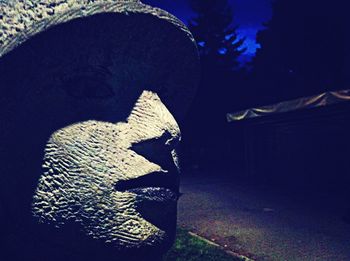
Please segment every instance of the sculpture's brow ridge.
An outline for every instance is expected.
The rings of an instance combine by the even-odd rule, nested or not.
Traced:
[[[44,1],[30,0],[26,1],[17,0],[13,1],[0,1],[0,58],[36,34],[46,30],[51,27],[78,18],[86,17],[101,13],[148,14],[154,16],[171,23],[186,34],[189,39],[195,42],[192,35],[184,24],[174,16],[161,9],[142,4],[139,0],[48,0]]]

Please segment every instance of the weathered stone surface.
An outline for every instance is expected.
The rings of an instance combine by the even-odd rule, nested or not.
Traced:
[[[35,193],[33,204],[33,213],[41,222],[53,224],[58,227],[70,222],[79,223],[88,235],[117,247],[133,248],[148,245],[164,244],[164,241],[171,241],[175,232],[174,219],[176,215],[176,206],[178,187],[178,171],[175,167],[177,162],[176,153],[172,145],[180,140],[180,130],[175,120],[156,94],[149,92],[144,92],[140,97],[127,121],[119,124],[93,121],[78,123],[59,130],[52,135],[46,146],[43,168],[45,173],[40,177],[38,187]],[[132,145],[155,139],[154,143],[160,142],[159,146],[166,148],[169,157],[173,157],[169,165],[153,162],[132,150]],[[157,227],[143,215],[148,202],[152,202],[155,206],[152,220],[161,225]],[[137,184],[136,179],[152,174],[153,178],[148,181]],[[125,182],[131,184],[122,189],[119,184]],[[162,183],[162,179],[166,179],[168,183]],[[163,143],[159,138],[166,137]]]
[[[136,0],[124,1],[0,1],[0,85],[2,94],[0,98],[0,159],[0,178],[1,190],[0,215],[5,241],[0,260],[46,260],[49,254],[49,260],[96,260],[95,253],[100,252],[98,259],[113,260],[114,252],[118,257],[122,250],[143,250],[161,254],[170,246],[174,237],[176,222],[176,205],[179,181],[178,162],[175,148],[180,139],[180,130],[175,120],[181,119],[193,95],[198,78],[198,55],[192,36],[182,23],[162,10],[145,5]]]
[[[121,13],[127,15],[130,13],[150,14],[173,24],[185,33],[194,41],[191,34],[188,30],[177,18],[162,10],[157,8],[142,4],[140,0],[48,0],[44,1],[36,0],[10,0],[6,1],[0,1],[0,57],[2,56],[34,35],[43,31],[55,25],[67,22],[74,19],[90,16],[101,13]]]

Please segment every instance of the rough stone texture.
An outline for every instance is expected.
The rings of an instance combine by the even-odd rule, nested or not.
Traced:
[[[176,212],[177,191],[162,187],[158,187],[158,179],[153,179],[154,184],[142,184],[140,189],[137,184],[124,191],[116,190],[117,183],[135,180],[151,173],[157,173],[160,179],[165,178],[170,180],[172,186],[178,190],[178,172],[172,172],[172,166],[161,166],[136,153],[131,148],[133,144],[137,144],[143,141],[158,139],[163,136],[168,136],[164,143],[159,145],[168,148],[169,155],[173,155],[173,166],[177,162],[172,144],[180,139],[180,130],[175,120],[156,94],[149,92],[144,92],[140,97],[126,123],[117,124],[91,121],[76,124],[63,128],[52,135],[45,149],[44,167],[44,173],[40,178],[38,187],[35,193],[33,204],[33,214],[44,223],[50,223],[58,226],[63,226],[68,222],[75,222],[80,224],[88,235],[118,247],[139,247],[145,245],[156,245],[171,240],[175,232],[173,223]],[[142,216],[143,210],[139,209],[139,205],[152,200],[157,206],[153,214],[159,223],[165,224],[165,229],[157,227]]]
[[[0,57],[30,38],[34,35],[43,31],[55,25],[67,22],[73,19],[90,16],[101,13],[109,13],[107,12],[127,14],[132,13],[150,14],[173,24],[183,31],[194,41],[189,31],[177,18],[162,10],[157,8],[142,4],[139,0],[43,0],[15,0],[13,1],[10,0],[6,1],[0,1]]]
[[[174,237],[176,221],[176,203],[178,192],[178,173],[175,146],[180,139],[180,132],[176,123],[184,114],[194,93],[198,78],[198,59],[197,50],[192,36],[182,23],[162,10],[145,5],[137,1],[21,1],[0,1],[0,85],[2,94],[0,98],[0,159],[0,184],[5,184],[0,191],[0,196],[7,200],[0,202],[0,220],[3,226],[4,246],[5,251],[0,253],[0,260],[17,260],[13,257],[19,254],[18,260],[47,260],[47,255],[54,256],[59,260],[94,260],[93,253],[100,251],[98,259],[112,260],[115,249],[139,249],[151,246],[164,252],[170,245]],[[79,258],[74,259],[72,253],[78,254]],[[50,230],[54,225],[60,229]],[[38,220],[44,224],[38,226]]]

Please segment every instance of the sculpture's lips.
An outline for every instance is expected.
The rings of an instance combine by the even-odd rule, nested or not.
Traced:
[[[153,172],[134,179],[120,181],[115,185],[115,189],[122,192],[126,191],[133,192],[137,194],[143,194],[148,197],[153,197],[157,194],[159,194],[164,198],[170,198],[175,195],[177,200],[179,192],[179,177],[178,173],[172,172]]]
[[[179,197],[178,193],[166,188],[154,187],[149,187],[145,188],[138,188],[127,190],[125,191],[130,192],[135,194],[138,196],[137,200],[147,200],[151,201],[162,202],[177,201]]]

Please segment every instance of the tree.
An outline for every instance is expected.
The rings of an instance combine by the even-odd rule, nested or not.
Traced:
[[[233,11],[227,0],[218,0],[214,1],[210,0],[190,0],[190,4],[196,15],[189,23],[189,27],[193,34],[198,44],[203,66],[203,69],[207,69],[217,71],[231,71],[236,70],[239,66],[238,59],[245,50],[242,46],[245,39],[237,37],[237,27],[232,26],[233,18]]]
[[[222,157],[223,147],[227,144],[224,133],[227,128],[226,113],[230,111],[230,108],[234,103],[233,99],[235,90],[234,79],[238,78],[239,64],[238,60],[244,51],[243,44],[245,39],[239,38],[236,27],[232,26],[233,20],[233,11],[227,0],[190,0],[190,4],[196,16],[190,21],[189,26],[198,44],[202,67],[202,77],[197,95],[187,119],[187,128],[183,130],[184,136],[184,144],[194,149],[187,154],[191,157],[197,154],[197,159],[192,159],[189,161],[196,161],[203,166],[205,161],[211,165],[215,165],[215,159]],[[206,156],[198,156],[200,153]]]
[[[266,25],[266,29],[258,33],[257,41],[262,45],[253,62],[256,79],[256,92],[267,100],[274,101],[319,93],[328,90],[345,88],[347,81],[347,69],[349,69],[349,53],[350,35],[346,10],[346,1],[336,0],[330,2],[314,0],[278,0],[273,3],[273,15],[271,19]]]

